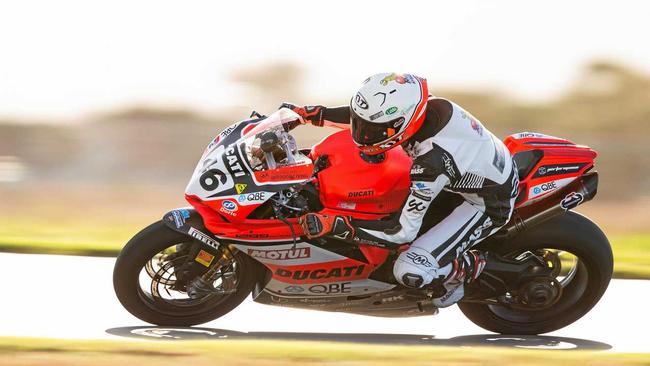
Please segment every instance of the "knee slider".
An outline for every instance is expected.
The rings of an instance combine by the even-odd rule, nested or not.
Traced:
[[[438,277],[438,264],[431,254],[424,250],[419,248],[410,248],[406,251],[401,253],[397,259],[394,266],[393,272],[396,279],[399,283],[405,286],[419,288],[429,284]]]

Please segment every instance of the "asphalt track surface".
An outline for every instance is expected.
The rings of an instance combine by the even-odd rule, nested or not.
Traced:
[[[650,298],[650,281],[630,280],[613,280],[599,304],[581,320],[561,330],[541,336],[505,336],[488,333],[467,320],[456,307],[444,309],[436,316],[397,319],[291,309],[258,304],[249,299],[224,317],[198,327],[188,328],[155,327],[142,322],[123,309],[114,294],[112,286],[113,258],[104,258],[0,253],[0,274],[3,279],[2,306],[0,313],[0,336],[14,336],[83,339],[133,339],[137,340],[208,339],[216,341],[224,339],[273,339],[320,340],[386,344],[413,344],[437,346],[499,346],[512,348],[575,349],[609,350],[619,352],[650,352],[650,341],[647,335],[650,324],[648,305]]]

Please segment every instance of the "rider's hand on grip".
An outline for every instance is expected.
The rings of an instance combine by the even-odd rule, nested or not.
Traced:
[[[328,234],[343,240],[351,240],[354,236],[354,229],[350,222],[349,218],[344,216],[332,216],[313,213],[309,213],[301,217],[299,220],[305,234],[309,238],[314,238],[321,237]]]
[[[308,106],[300,107],[295,105],[291,103],[284,102],[279,108],[286,108],[290,109],[295,112],[303,118],[305,122],[308,122],[315,126],[323,126],[323,120],[322,116],[323,106]]]

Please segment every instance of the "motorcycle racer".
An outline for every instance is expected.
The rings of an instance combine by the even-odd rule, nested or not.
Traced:
[[[446,99],[430,96],[426,79],[410,74],[380,73],[368,78],[350,101],[350,105],[330,108],[318,105],[301,107],[286,103],[281,106],[292,109],[313,125],[350,128],[353,140],[369,162],[381,162],[383,153],[400,145],[412,159],[410,193],[399,211],[380,221],[357,220],[344,216],[330,216],[312,213],[303,216],[300,221],[307,236],[313,238],[327,235],[352,242],[381,246],[392,246],[408,243],[412,244],[398,256],[392,272],[399,283],[407,287],[432,289],[436,297],[432,302],[438,307],[448,307],[463,298],[466,285],[477,279],[486,263],[484,254],[470,248],[494,233],[510,219],[518,189],[517,169],[505,145],[481,124],[482,123],[458,105]]]

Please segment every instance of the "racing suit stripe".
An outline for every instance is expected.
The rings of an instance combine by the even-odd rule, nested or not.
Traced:
[[[478,220],[472,226],[462,237],[462,238],[452,245],[445,248],[436,258],[442,266],[453,260],[476,243],[488,236],[491,232],[493,222],[488,216],[481,213]]]
[[[470,218],[461,221],[459,220],[462,225],[453,235],[449,236],[447,240],[441,244],[437,246],[433,250],[429,250],[434,257],[438,260],[438,257],[442,256],[443,252],[447,248],[452,246],[464,237],[465,233],[468,231],[470,226],[480,219],[478,212],[474,212]],[[462,203],[464,204],[460,206],[455,210],[460,210],[467,209],[466,203]],[[457,212],[455,216],[459,216]],[[452,215],[454,214],[452,211]]]

